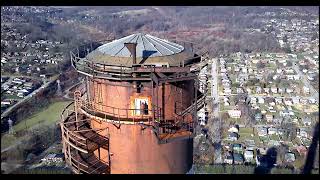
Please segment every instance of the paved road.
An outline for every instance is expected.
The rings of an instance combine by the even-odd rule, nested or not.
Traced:
[[[304,84],[304,86],[308,87],[309,89],[310,87],[310,93],[313,98],[316,99],[317,103],[318,105],[319,103],[319,96],[318,91],[314,89],[314,88],[311,84],[309,80],[307,79],[306,75],[303,74],[298,67],[299,66],[295,63],[293,63],[293,68],[299,75],[301,77]]]
[[[214,106],[212,106],[214,107],[213,112],[214,116],[217,117],[219,116],[219,106],[215,106],[219,104],[219,100],[218,87],[218,78],[217,74],[218,76],[217,67],[217,59],[214,59],[212,63],[211,73],[212,77],[212,79],[211,96],[213,97],[213,101],[212,101]]]
[[[215,163],[222,163],[221,150],[222,152],[221,145],[221,126],[222,126],[220,117],[219,116],[219,111],[220,107],[219,103],[218,84],[218,73],[217,69],[218,59],[213,59],[212,62],[211,70],[212,80],[211,94],[213,99],[212,101],[213,113],[212,111],[214,118],[212,123],[213,124],[211,125],[215,127],[211,129],[213,129],[216,131],[212,132],[213,138],[211,139],[213,139],[215,154]]]
[[[84,79],[81,79],[83,80],[71,86],[64,91],[63,94],[65,94],[63,97],[67,99],[74,100],[74,98],[73,97],[69,97],[70,90],[75,87],[79,85],[79,84],[83,84],[84,83]]]

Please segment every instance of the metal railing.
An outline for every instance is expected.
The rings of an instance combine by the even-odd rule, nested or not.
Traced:
[[[151,109],[141,109],[119,108],[102,104],[97,103],[92,101],[89,101],[81,97],[79,97],[77,101],[79,102],[79,107],[84,111],[89,114],[108,120],[112,120],[117,121],[120,123],[121,121],[136,122],[141,122],[139,121],[147,122],[151,123],[154,119],[159,121],[162,117],[162,113],[161,115],[162,110],[161,108],[154,105],[153,105]]]
[[[145,81],[151,81],[150,76],[133,77],[132,74],[135,70],[135,67],[131,66],[122,65],[118,65],[93,62],[87,59],[87,55],[97,47],[93,47],[91,42],[91,44],[85,44],[76,48],[70,52],[71,65],[81,73],[90,76],[94,76],[107,79],[116,80],[133,80],[135,79]],[[191,52],[197,54],[202,60],[207,58],[208,53],[207,49],[203,47],[199,48],[196,43],[176,39],[175,42],[180,42],[184,44],[184,45],[189,44],[193,47]],[[107,42],[109,42],[114,39],[108,39]],[[146,66],[145,64],[140,67]],[[149,69],[152,67],[146,67]],[[185,64],[184,60],[182,63]],[[194,58],[193,56],[189,58]]]
[[[93,151],[101,147],[103,147],[107,144],[109,152],[109,140],[110,134],[109,136],[108,128],[95,129],[91,129],[90,127],[81,128],[79,131],[78,128],[90,123],[90,119],[84,118],[76,119],[76,114],[74,105],[74,101],[65,108],[61,114],[61,120],[60,124],[61,128],[64,147],[63,146],[66,160],[69,165],[72,166],[74,171],[78,173],[84,172],[89,174],[92,173],[105,173],[107,170],[98,171],[104,166],[109,166],[110,163],[108,162],[104,164],[98,159],[96,161],[90,162],[86,159],[79,156],[79,151],[83,153],[89,154],[93,156]],[[97,133],[104,130],[106,131],[106,137],[99,135],[101,134]],[[91,150],[89,146],[91,142],[92,145],[94,143],[98,146],[94,146]],[[85,133],[90,132],[91,130],[92,134],[87,134],[85,135],[80,133]],[[100,141],[100,145],[98,141],[100,137],[103,142]],[[98,167],[94,167],[99,163],[102,163]],[[94,139],[94,141],[91,140]]]
[[[96,174],[101,174],[110,172],[110,169],[109,170],[105,169],[100,169],[103,168],[110,168],[110,164],[111,163],[107,162],[103,163],[102,161],[97,158],[94,159],[96,160],[91,162],[87,160],[90,158],[87,158],[81,157],[81,155],[74,151],[73,151],[69,153],[67,151],[66,156],[66,160],[69,161],[69,164],[76,173],[81,173],[81,172],[89,174],[98,173]],[[109,157],[105,155],[104,159]],[[99,167],[94,167],[97,166]]]
[[[108,128],[95,129],[87,128],[87,127],[78,131],[77,128],[80,128],[87,124],[89,125],[91,120],[87,118],[86,119],[82,119],[76,120],[76,116],[74,108],[70,109],[69,107],[75,103],[72,102],[64,109],[61,115],[61,119],[62,119],[61,125],[62,135],[65,141],[72,146],[82,152],[87,153],[88,153],[90,149],[89,148],[90,138],[91,138],[96,135],[107,141],[108,140],[109,132]],[[78,133],[85,132],[89,132],[89,130],[93,132],[91,136],[84,136]],[[103,137],[97,133],[102,131],[106,131],[107,137]],[[69,128],[74,126],[74,129]]]

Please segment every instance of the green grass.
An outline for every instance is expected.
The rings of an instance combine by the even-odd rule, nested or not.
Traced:
[[[254,135],[253,137],[250,135],[255,133],[253,132],[252,128],[240,128],[240,129],[239,133],[240,137],[238,141],[240,142],[244,142],[245,140],[254,138]]]
[[[228,106],[224,106],[224,104],[223,100],[218,101],[221,103],[220,106],[220,112],[227,112],[228,110],[232,110],[234,107],[232,105]]]
[[[1,149],[3,149],[9,146],[18,139],[16,138],[18,137],[13,136],[15,135],[4,134],[1,138]]]
[[[17,132],[21,130],[27,128],[25,127],[30,128],[39,125],[49,125],[54,123],[58,121],[60,117],[60,115],[62,111],[70,102],[71,101],[65,101],[63,102],[55,102],[53,103],[45,109],[40,112],[37,113],[31,117],[18,123],[18,124],[13,127],[14,131]]]
[[[240,118],[229,118],[224,121],[228,124],[230,123],[233,124],[242,124],[243,122],[241,121],[244,121]]]
[[[277,68],[276,64],[270,63],[268,63],[266,67],[269,67],[267,68],[275,70]]]
[[[253,134],[253,129],[251,128],[240,128],[240,132],[238,133],[244,133]]]
[[[17,124],[13,126],[14,131],[17,132],[23,130],[27,127],[29,130],[29,128],[33,128],[41,126],[50,125],[60,120],[60,115],[62,111],[70,102],[71,101],[65,101],[61,102],[55,102],[51,104],[47,107],[35,114],[31,117],[25,120],[23,120]],[[24,137],[25,136],[19,137],[15,135],[4,134],[1,138],[1,149],[3,149],[13,144],[17,141],[21,141]]]
[[[268,137],[272,140],[279,140],[278,136],[275,134],[273,134]]]
[[[268,137],[259,136],[259,141],[263,141],[264,143],[268,141]]]

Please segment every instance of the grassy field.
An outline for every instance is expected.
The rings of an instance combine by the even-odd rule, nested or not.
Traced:
[[[253,139],[257,145],[258,143],[259,145],[259,141],[260,143],[258,136],[254,134],[254,132],[252,128],[240,128],[240,129],[239,133],[240,137],[238,141],[241,142],[243,142],[248,139]],[[253,134],[255,136],[250,136]]]
[[[49,125],[58,121],[60,117],[60,114],[65,106],[71,102],[69,101],[65,101],[61,102],[55,102],[51,104],[45,109],[35,114],[31,117],[25,120],[24,120],[17,124],[13,127],[14,131],[18,132],[19,131],[26,128],[31,128],[35,126],[42,125]]]
[[[1,150],[4,149],[12,144],[17,141],[18,138],[13,135],[5,134],[1,137]]]
[[[46,108],[36,113],[31,117],[25,120],[23,120],[17,124],[13,126],[14,131],[17,132],[22,130],[26,128],[28,129],[48,125],[50,125],[60,120],[60,114],[62,111],[64,107],[70,103],[70,101],[64,101],[62,102],[55,102],[51,104]],[[3,149],[9,146],[14,143],[18,140],[22,140],[24,138],[22,137],[17,137],[13,135],[11,135],[6,134],[1,137],[1,149]]]

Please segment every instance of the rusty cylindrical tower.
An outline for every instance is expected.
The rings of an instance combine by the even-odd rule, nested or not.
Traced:
[[[75,101],[63,111],[61,124],[63,148],[67,164],[77,173],[185,173],[191,168],[193,156],[193,138],[196,120],[196,112],[203,99],[197,88],[197,73],[193,72],[191,66],[201,61],[201,56],[190,55],[181,45],[146,34],[138,33],[102,45],[83,57],[79,57],[82,52],[71,52],[71,58],[72,64],[80,74],[85,75],[85,81],[75,94]]]

